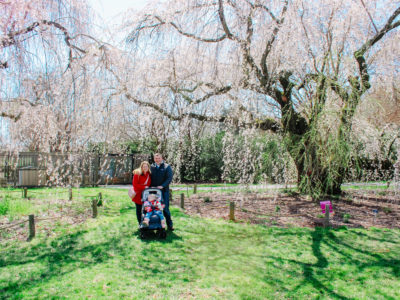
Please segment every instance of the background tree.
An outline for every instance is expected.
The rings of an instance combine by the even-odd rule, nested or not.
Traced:
[[[124,52],[95,38],[93,26],[93,14],[85,1],[35,1],[18,0],[14,1],[0,1],[2,12],[0,19],[0,58],[1,62],[0,77],[1,88],[0,103],[0,110],[6,138],[2,145],[17,150],[29,150],[51,152],[63,152],[87,150],[90,144],[108,144],[103,149],[119,152],[123,147],[118,141],[138,135],[132,128],[126,129],[124,125],[132,119],[130,107],[126,107],[122,100],[112,96],[107,82],[114,78],[109,71],[111,58],[123,56]]]
[[[173,63],[168,67],[154,66],[154,72],[150,71],[151,79],[139,86],[158,86],[155,98],[135,99],[135,103],[147,106],[174,120],[188,116],[200,120],[227,123],[234,127],[279,131],[284,137],[285,144],[296,165],[300,189],[316,196],[326,193],[338,193],[351,160],[351,138],[353,118],[358,105],[374,81],[370,76],[371,70],[384,70],[383,76],[390,76],[395,71],[392,62],[399,60],[391,51],[399,38],[399,32],[394,30],[399,26],[400,3],[396,1],[267,1],[194,1],[171,1],[154,6],[138,19],[134,26],[127,27],[131,30],[128,40],[142,59],[170,59]],[[169,88],[187,103],[185,111],[175,110],[175,97],[163,97],[164,104],[159,103],[160,93],[166,93]]]

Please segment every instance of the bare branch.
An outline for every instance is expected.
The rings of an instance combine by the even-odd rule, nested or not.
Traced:
[[[206,95],[200,98],[193,101],[193,104],[198,104],[205,101],[213,96],[224,94],[231,90],[233,88],[230,86],[224,86],[226,87],[222,87],[215,90],[206,94]]]
[[[175,23],[171,22],[169,24],[175,28],[179,33],[187,37],[192,38],[196,40],[204,42],[211,43],[219,42],[225,39],[227,37],[224,33],[222,36],[215,38],[209,38],[199,37],[193,34],[182,31]]]
[[[253,35],[254,29],[253,31],[253,26],[252,17],[253,11],[252,9],[248,17],[247,18],[247,39],[246,39],[249,44],[251,43],[251,40]]]
[[[72,38],[70,36],[67,29],[59,23],[52,21],[45,20],[41,20],[33,23],[29,26],[21,30],[13,32],[9,32],[6,37],[0,40],[0,48],[4,48],[12,46],[17,43],[16,37],[32,32],[38,27],[44,25],[56,28],[62,32],[64,36],[64,40],[66,44],[69,49],[69,62],[67,68],[70,68],[73,59],[72,56],[72,48],[82,53],[86,53],[86,51],[74,45],[70,42]]]
[[[11,114],[5,113],[7,112],[1,112],[0,115],[0,117],[5,118],[11,119],[16,122],[21,118],[22,114],[23,113],[16,114],[18,115]]]
[[[369,77],[366,61],[364,57],[365,53],[374,45],[379,41],[391,30],[400,26],[400,21],[393,23],[396,18],[400,15],[400,7],[398,7],[393,13],[383,28],[378,32],[374,36],[361,46],[358,50],[354,52],[354,56],[356,59],[358,64],[361,77],[361,81],[364,92],[365,91],[370,88]]]
[[[264,5],[260,4],[255,4],[254,7],[257,8],[261,8],[266,11],[277,24],[281,23],[280,22],[280,20],[273,14],[269,8]],[[248,2],[247,0],[246,2],[250,4],[249,0]]]
[[[269,74],[268,73],[268,69],[266,63],[267,58],[271,50],[273,44],[276,39],[277,36],[280,28],[283,23],[285,18],[284,17],[288,8],[288,0],[286,0],[283,8],[282,11],[280,20],[277,20],[277,25],[274,27],[271,38],[267,41],[260,63],[262,72],[264,76],[268,78]]]
[[[159,16],[154,16],[154,17],[159,23],[148,25],[142,26],[138,26],[136,30],[134,31],[136,34],[131,33],[129,38],[128,39],[129,42],[133,42],[138,36],[140,31],[145,30],[143,29],[155,28],[159,27],[163,25],[171,25],[177,32],[186,37],[194,39],[202,42],[213,43],[219,42],[225,39],[227,37],[224,33],[222,36],[214,38],[210,38],[200,37],[194,34],[187,32],[183,31],[176,23],[172,22],[167,23]]]
[[[234,39],[234,37],[232,33],[231,33],[227,24],[226,21],[224,13],[223,4],[223,0],[218,0],[219,7],[218,10],[219,16],[221,23],[222,26],[226,35],[229,39]]]
[[[267,131],[277,132],[281,130],[281,124],[275,120],[270,118],[266,118],[268,119],[260,120],[255,120],[253,125],[257,128],[262,130]]]
[[[309,35],[304,22],[304,13],[302,13],[300,16],[301,23],[308,43],[308,54],[310,54],[313,60],[313,63],[315,71],[318,71],[317,62],[317,60],[315,54],[314,54],[312,49],[310,45],[311,44],[310,41]],[[303,10],[304,12],[304,4],[302,4],[303,6]]]
[[[360,0],[369,17],[372,24],[377,34],[378,30],[377,27],[374,22],[371,15],[368,10],[363,0]]]

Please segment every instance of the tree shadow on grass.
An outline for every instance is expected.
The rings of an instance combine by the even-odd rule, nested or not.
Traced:
[[[296,290],[304,284],[311,283],[313,287],[317,290],[321,292],[328,293],[329,295],[339,299],[350,299],[346,297],[339,294],[335,292],[330,288],[325,285],[319,280],[316,278],[314,268],[321,270],[326,268],[329,263],[325,256],[322,253],[321,248],[321,244],[327,231],[328,230],[316,227],[311,233],[312,241],[312,247],[311,245],[313,255],[317,258],[317,262],[314,264],[300,263],[303,269],[304,279],[302,283],[298,285],[298,287],[294,289]]]
[[[328,259],[324,256],[321,250],[321,244],[325,245],[344,258],[346,263],[356,267],[358,271],[363,272],[366,268],[373,267],[392,268],[392,274],[396,277],[400,277],[400,259],[386,258],[382,255],[373,252],[361,247],[357,247],[342,240],[335,236],[334,232],[339,230],[326,229],[317,227],[310,233],[312,241],[311,250],[312,248],[312,253],[317,260],[317,262],[312,264],[290,259],[280,257],[268,256],[270,258],[282,264],[289,263],[301,266],[304,278],[305,279],[290,292],[294,293],[307,284],[311,284],[316,290],[323,294],[339,299],[351,299],[336,292],[318,279],[317,276],[324,272],[329,263]],[[355,253],[363,255],[366,258],[363,260],[355,259],[353,255],[346,253],[346,250]],[[381,291],[376,291],[386,297],[390,297]],[[287,232],[282,235],[288,235],[291,234]]]
[[[129,250],[125,249],[124,245],[122,241],[131,237],[131,233],[127,231],[122,230],[117,233],[105,233],[105,237],[101,238],[101,242],[95,242],[85,246],[81,246],[85,240],[86,229],[72,234],[61,236],[52,240],[46,244],[46,240],[34,246],[28,244],[23,247],[4,253],[4,256],[0,258],[0,271],[8,269],[13,266],[20,266],[27,265],[31,273],[18,275],[19,271],[15,272],[15,279],[11,279],[5,284],[0,283],[0,295],[6,297],[13,297],[23,291],[50,280],[55,277],[59,277],[79,269],[83,269],[101,263],[103,263],[115,256],[112,252],[116,252],[122,256],[127,255]],[[39,263],[39,266],[28,266],[32,263]]]
[[[357,266],[358,270],[362,271],[367,268],[372,267],[376,267],[391,268],[394,276],[400,277],[400,260],[393,258],[386,258],[381,254],[368,250],[357,248],[355,246],[340,240],[331,232],[328,232],[327,235],[328,239],[325,244],[329,247],[335,251],[353,262],[353,264]],[[357,259],[350,255],[345,253],[335,245],[339,244],[343,246],[347,249],[349,249],[357,253],[365,256],[367,263]]]

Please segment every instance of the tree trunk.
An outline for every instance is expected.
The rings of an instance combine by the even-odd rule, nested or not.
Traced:
[[[335,195],[341,193],[341,185],[343,182],[346,171],[345,167],[341,166],[337,168],[337,164],[332,164],[334,166],[326,165],[326,157],[323,157],[324,154],[317,150],[322,147],[330,147],[326,145],[318,145],[316,139],[309,137],[310,133],[307,132],[301,136],[289,133],[286,142],[286,146],[295,163],[298,174],[297,184],[300,192],[310,194],[313,198],[318,200],[325,195]],[[309,136],[306,138],[303,136]]]

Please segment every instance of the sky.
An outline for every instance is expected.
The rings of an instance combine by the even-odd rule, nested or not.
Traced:
[[[93,9],[101,16],[103,17],[105,22],[109,25],[113,25],[118,24],[121,19],[121,14],[125,12],[129,8],[131,8],[139,10],[143,8],[149,0],[88,0]]]
[[[88,0],[89,4],[94,10],[96,14],[100,18],[96,18],[93,23],[97,35],[102,41],[110,43],[115,45],[122,42],[126,37],[126,32],[121,32],[123,31],[116,29],[121,25],[123,21],[123,15],[128,9],[132,9],[139,10],[143,9],[149,0]]]

